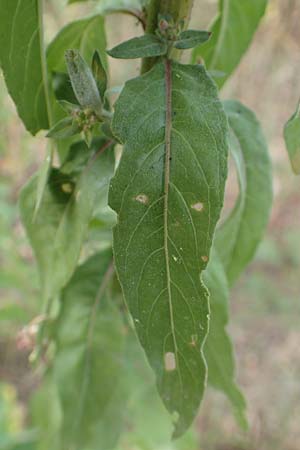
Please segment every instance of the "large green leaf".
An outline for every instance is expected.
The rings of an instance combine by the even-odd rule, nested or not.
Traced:
[[[112,151],[108,149],[103,153],[92,156],[88,164],[79,177],[74,191],[69,195],[63,181],[54,186],[47,184],[39,209],[34,216],[37,185],[37,177],[35,176],[30,180],[21,193],[20,200],[21,217],[37,259],[41,276],[43,291],[43,296],[45,300],[55,295],[66,283],[72,274],[77,262],[82,244],[85,238],[95,206],[95,201],[100,192],[106,189],[113,170],[114,162],[114,156]],[[83,148],[83,152],[87,152],[87,148]],[[52,190],[55,189],[55,196]]]
[[[233,283],[253,257],[259,243],[266,229],[272,204],[272,184],[271,163],[266,142],[263,133],[254,113],[237,101],[226,101],[224,104],[230,127],[230,148],[236,165],[239,182],[240,192],[233,211],[219,229],[216,235],[216,245],[224,265],[230,285]]]
[[[120,390],[124,375],[123,343],[125,336],[124,325],[115,300],[110,297],[109,285],[113,274],[112,254],[110,250],[95,255],[77,269],[70,281],[63,291],[62,296],[62,305],[59,317],[56,324],[56,341],[57,351],[53,364],[53,377],[57,384],[62,407],[63,419],[61,427],[61,448],[68,450],[82,450],[99,449],[104,450],[114,447],[119,437],[125,407]]]
[[[210,322],[209,333],[205,344],[204,351],[208,368],[208,382],[217,389],[222,391],[227,396],[231,403],[238,422],[243,429],[247,429],[247,419],[245,415],[246,407],[245,399],[235,383],[235,367],[233,350],[229,335],[227,333],[226,328],[228,321],[228,300],[229,294],[227,278],[222,264],[216,252],[214,251],[210,262],[204,274],[204,280],[210,292]]]
[[[266,10],[267,0],[219,0],[219,12],[211,27],[212,37],[208,42],[194,50],[192,60],[195,64],[198,60],[204,59],[207,69],[225,73],[223,77],[217,78],[216,81],[219,87],[221,87],[237,66],[241,58],[246,51],[250,43],[262,17]]]
[[[42,0],[0,0],[0,64],[3,70],[8,90],[14,101],[17,107],[18,112],[26,127],[30,132],[34,134],[41,129],[46,129],[49,127],[48,90],[43,45],[42,8]]]
[[[66,72],[65,55],[65,51],[68,49],[78,49],[81,55],[87,62],[91,63],[95,50],[98,50],[101,56],[101,60],[106,68],[107,60],[105,51],[106,49],[106,38],[104,24],[104,18],[100,15],[96,15],[91,17],[70,23],[61,30],[50,44],[47,50],[47,57],[48,67],[51,72]]]
[[[125,146],[121,161],[110,188],[109,204],[118,214],[118,223],[114,230],[114,253],[117,272],[142,345],[156,374],[158,389],[166,407],[173,414],[175,425],[174,437],[181,435],[191,423],[197,412],[206,382],[206,366],[203,359],[202,350],[208,327],[208,293],[201,280],[201,272],[207,265],[214,229],[222,207],[225,181],[227,172],[227,122],[214,85],[202,66],[188,66],[168,61],[157,65],[148,73],[127,83],[116,104],[112,130]]]
[[[292,169],[295,174],[300,175],[300,101],[296,111],[292,116],[286,124],[284,128],[284,137],[290,160]]]

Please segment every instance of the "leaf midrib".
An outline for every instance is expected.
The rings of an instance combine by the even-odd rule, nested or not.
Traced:
[[[165,163],[164,186],[164,206],[163,210],[164,232],[164,250],[166,263],[167,283],[168,299],[170,315],[171,332],[173,338],[176,367],[176,371],[180,380],[180,384],[182,387],[182,382],[178,362],[178,349],[176,340],[175,329],[174,315],[172,302],[171,285],[171,276],[170,272],[168,240],[169,240],[168,229],[168,216],[169,198],[170,176],[171,141],[172,119],[172,64],[170,60],[165,60],[165,76],[166,98],[166,112],[165,135]]]

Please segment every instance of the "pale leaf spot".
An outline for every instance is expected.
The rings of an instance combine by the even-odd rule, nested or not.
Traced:
[[[196,347],[197,339],[197,335],[192,335],[191,338],[190,344],[192,347]]]
[[[62,191],[66,193],[72,193],[73,189],[72,185],[69,183],[63,183],[61,186]]]
[[[203,262],[207,262],[208,260],[208,256],[204,255],[202,256],[201,257],[201,258]]]
[[[149,201],[149,199],[147,195],[143,194],[138,194],[135,198],[135,200],[143,204],[147,204]]]
[[[176,369],[176,365],[175,354],[172,352],[166,352],[164,356],[165,370],[168,371],[172,371]]]
[[[191,204],[191,208],[198,212],[201,212],[202,211],[204,207],[203,203],[199,202],[196,203],[192,205]]]

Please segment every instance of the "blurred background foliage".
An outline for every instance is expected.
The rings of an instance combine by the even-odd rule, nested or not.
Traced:
[[[295,108],[300,90],[300,4],[299,0],[270,0],[267,12],[253,43],[235,74],[222,91],[222,98],[237,98],[256,112],[267,136],[273,163],[275,200],[268,231],[253,262],[233,291],[231,302],[232,314],[230,328],[237,354],[238,378],[248,400],[250,431],[244,435],[239,431],[230,413],[225,399],[219,394],[208,391],[197,422],[201,450],[299,450],[300,434],[299,420],[300,416],[299,388],[300,370],[300,330],[299,325],[300,303],[300,218],[299,209],[300,199],[299,178],[292,176],[282,137],[283,125]],[[28,363],[29,354],[22,330],[40,311],[37,273],[32,254],[20,223],[17,204],[20,187],[38,167],[45,155],[45,140],[41,137],[33,138],[25,131],[7,94],[2,75],[0,75],[0,317],[0,449],[27,450],[32,436],[26,432],[30,396],[39,384],[39,374]],[[92,11],[92,3],[74,4],[65,9],[62,0],[47,0],[45,14],[47,42],[66,22],[83,17]],[[126,16],[114,15],[107,18],[108,41],[110,47],[127,38],[139,34],[140,30],[134,19]],[[196,0],[192,20],[192,28],[206,27],[216,11],[217,0]],[[136,61],[111,61],[110,69],[112,80],[111,86],[122,85],[126,79],[139,73]],[[228,183],[227,200],[229,206],[235,194],[235,180],[233,175]]]

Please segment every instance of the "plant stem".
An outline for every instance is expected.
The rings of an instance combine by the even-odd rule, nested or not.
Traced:
[[[146,29],[146,33],[150,34],[154,34],[158,27],[158,16],[167,14],[171,15],[176,22],[183,20],[184,22],[184,28],[187,28],[190,18],[192,8],[193,4],[193,0],[151,0],[147,12]],[[144,58],[142,61],[141,73],[143,74],[151,69],[157,60],[157,58]],[[175,49],[172,53],[172,59],[179,59],[181,51]]]

